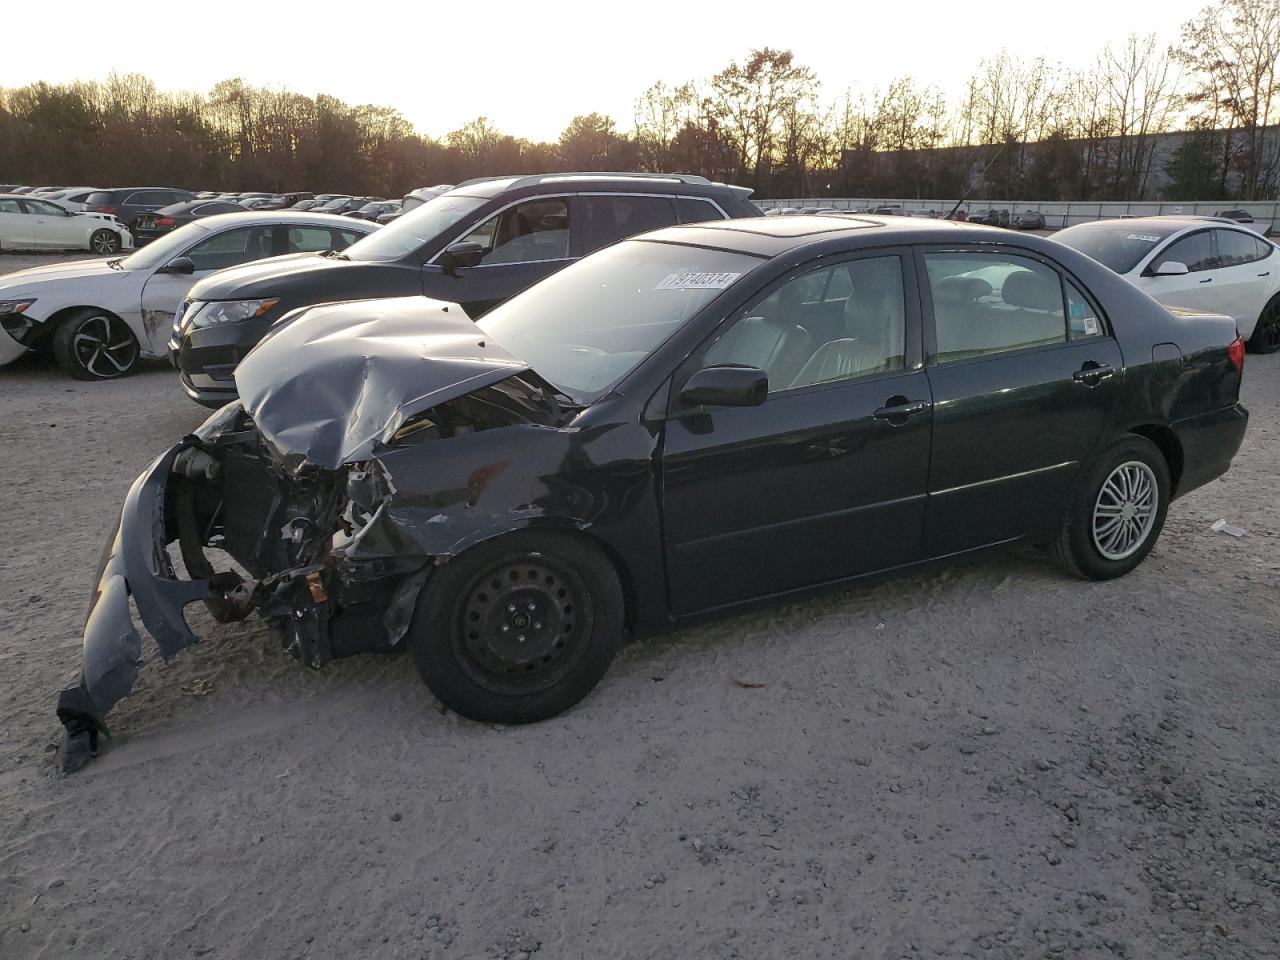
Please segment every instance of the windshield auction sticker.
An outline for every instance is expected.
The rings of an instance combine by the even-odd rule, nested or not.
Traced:
[[[660,290],[705,289],[725,289],[741,277],[742,273],[724,272],[678,272],[667,276],[654,288]]]
[[[1132,233],[1127,235],[1126,239],[1147,242],[1157,242],[1162,238],[1157,235],[1135,234]]]

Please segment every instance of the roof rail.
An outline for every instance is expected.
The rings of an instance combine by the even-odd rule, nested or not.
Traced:
[[[552,183],[567,180],[596,179],[663,181],[702,185],[709,185],[713,182],[701,175],[612,171],[578,171],[535,174],[520,176],[490,176],[470,179],[459,183],[458,187],[497,180],[512,180],[511,187],[516,188],[547,182]]]

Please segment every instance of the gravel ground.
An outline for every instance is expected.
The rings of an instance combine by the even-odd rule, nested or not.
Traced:
[[[1274,958],[1280,955],[1280,719],[1276,590],[1280,577],[1280,357],[1249,357],[1243,394],[1253,422],[1232,472],[1173,505],[1161,543],[1134,575],[1102,585],[1068,580],[1033,550],[723,620],[626,648],[598,691],[564,717],[520,729],[473,724],[441,711],[402,657],[361,656],[305,673],[255,624],[204,629],[205,644],[143,669],[137,691],[115,711],[109,750],[78,776],[53,777],[54,696],[79,671],[78,629],[100,545],[130,482],[153,455],[204,419],[160,365],[120,383],[81,385],[31,361],[0,370],[0,476],[11,507],[0,518],[0,731],[0,958],[342,957],[407,958],[820,958],[977,957]],[[1219,516],[1247,529],[1243,540],[1210,532]]]

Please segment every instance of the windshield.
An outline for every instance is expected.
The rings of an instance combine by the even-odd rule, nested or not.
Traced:
[[[197,223],[190,223],[149,243],[122,261],[121,268],[127,270],[149,270],[164,265],[209,232],[205,227]]]
[[[486,199],[450,194],[434,198],[348,248],[345,252],[350,259],[368,261],[389,261],[399,259],[424,245],[455,225],[467,215],[486,203]]]
[[[761,258],[739,253],[644,241],[627,241],[606,248],[545,279],[482,317],[477,325],[579,405],[594,402],[634,368],[696,312],[762,262]]]
[[[1175,232],[1182,229],[1183,225],[1142,223],[1128,220],[1086,223],[1065,229],[1053,235],[1053,239],[1063,243],[1101,263],[1118,274],[1128,273],[1150,252]]]

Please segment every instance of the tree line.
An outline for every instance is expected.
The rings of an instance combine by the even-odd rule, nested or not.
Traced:
[[[107,185],[152,183],[213,189],[332,190],[395,197],[415,187],[488,175],[603,169],[694,173],[754,187],[758,196],[852,196],[1034,198],[1068,200],[1221,198],[1247,200],[1276,198],[1280,182],[1280,0],[1227,0],[1206,8],[1183,27],[1176,43],[1165,49],[1151,36],[1135,36],[1103,48],[1089,67],[1076,69],[1003,53],[979,63],[957,98],[903,75],[884,85],[824,100],[820,79],[788,50],[756,49],[706,79],[654,84],[638,96],[629,130],[600,113],[575,116],[555,142],[536,142],[505,134],[482,116],[439,138],[421,134],[395,109],[251,86],[239,78],[220,82],[207,94],[162,92],[145,75],[112,75],[105,80],[0,88],[0,181]]]

